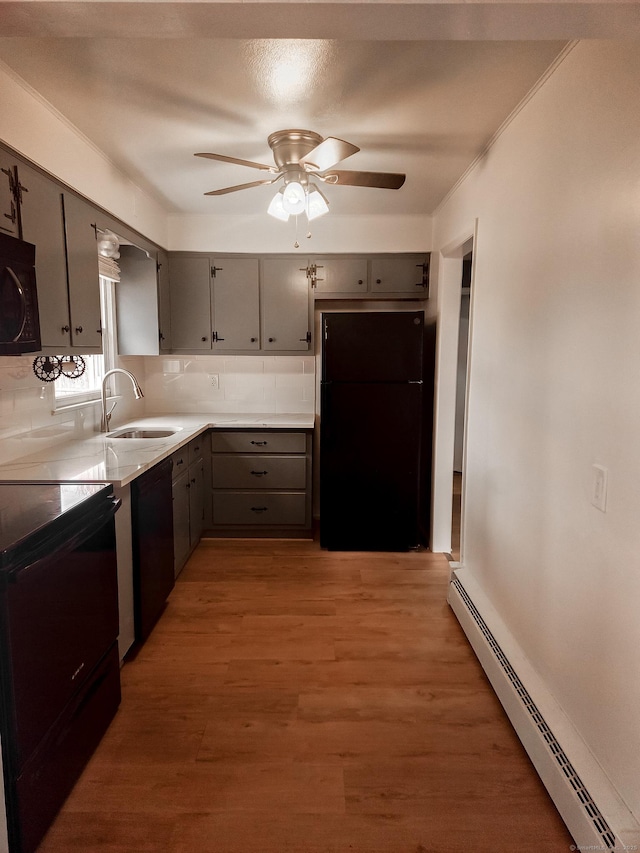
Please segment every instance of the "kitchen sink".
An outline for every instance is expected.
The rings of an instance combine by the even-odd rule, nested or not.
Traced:
[[[136,439],[154,439],[167,437],[174,434],[178,431],[174,429],[150,428],[128,428],[117,432],[111,433],[106,437],[111,438]]]

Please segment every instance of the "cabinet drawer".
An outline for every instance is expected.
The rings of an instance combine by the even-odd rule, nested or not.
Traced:
[[[261,490],[284,489],[304,490],[306,483],[306,460],[304,456],[283,456],[239,455],[227,456],[222,455],[213,457],[212,468],[212,488],[223,489],[257,489]]]
[[[172,473],[172,481],[175,481],[180,476],[182,472],[188,470],[189,458],[188,446],[184,446],[172,454],[172,460],[173,464]]]
[[[213,525],[257,525],[264,526],[291,525],[305,525],[305,493],[233,492],[225,492],[213,494]]]
[[[214,453],[220,452],[233,453],[304,453],[306,449],[306,435],[300,432],[286,433],[272,431],[254,432],[242,432],[236,431],[214,432],[212,434],[212,449]]]
[[[191,464],[199,459],[203,457],[204,443],[204,436],[199,436],[188,444],[188,464]]]

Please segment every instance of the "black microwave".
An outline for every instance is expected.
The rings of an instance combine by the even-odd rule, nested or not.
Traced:
[[[31,244],[11,236],[0,234],[0,355],[15,355],[41,350],[41,344],[35,273],[35,246]]]

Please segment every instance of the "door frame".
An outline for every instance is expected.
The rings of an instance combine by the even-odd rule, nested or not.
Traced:
[[[450,553],[451,547],[454,458],[456,396],[457,386],[457,367],[463,257],[472,249],[471,292],[469,312],[469,338],[464,418],[460,544],[460,563],[464,558],[467,455],[468,405],[470,389],[472,350],[473,309],[475,290],[474,284],[478,244],[477,239],[477,218],[470,228],[440,249],[437,258],[437,293],[438,315],[436,351],[436,392],[435,396],[432,532],[432,552]]]

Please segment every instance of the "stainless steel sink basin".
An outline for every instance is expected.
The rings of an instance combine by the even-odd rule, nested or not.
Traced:
[[[130,428],[108,434],[108,438],[139,439],[154,439],[167,437],[174,434],[178,431],[173,429],[151,428]]]

